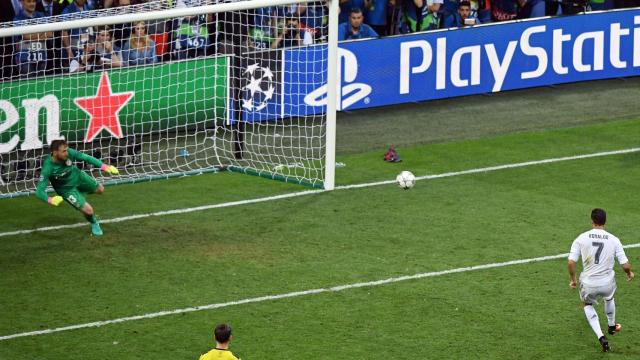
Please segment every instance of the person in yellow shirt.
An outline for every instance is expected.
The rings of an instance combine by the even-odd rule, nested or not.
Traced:
[[[232,331],[231,327],[227,324],[220,324],[215,327],[214,333],[214,338],[216,342],[216,347],[205,354],[200,356],[199,360],[241,360],[235,356],[232,352],[228,350],[230,341],[232,340]]]

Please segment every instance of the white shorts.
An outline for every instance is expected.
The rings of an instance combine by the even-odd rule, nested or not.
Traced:
[[[614,296],[617,286],[615,281],[613,281],[606,285],[594,287],[585,285],[581,283],[580,286],[580,290],[579,294],[582,301],[586,304],[598,304],[598,298],[602,297],[607,301],[611,300]]]

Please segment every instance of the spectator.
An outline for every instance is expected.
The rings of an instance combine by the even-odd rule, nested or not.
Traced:
[[[301,19],[301,23],[305,26],[309,28],[320,29],[324,24],[325,18],[328,14],[329,2],[326,0],[324,1],[314,1],[310,2],[303,6],[299,7],[299,15]]]
[[[304,45],[306,43],[311,43],[312,41],[311,37],[309,33],[305,33],[304,36],[305,39],[303,41],[303,35],[300,28],[299,20],[297,16],[290,13],[286,18],[286,19],[280,32],[271,44],[271,48],[274,49],[298,46]]]
[[[516,0],[491,0],[491,7],[492,21],[498,22],[501,21],[506,21],[515,19],[518,13],[517,11]]]
[[[395,35],[400,33],[400,29],[403,23],[403,14],[404,0],[394,0],[394,3],[390,0],[388,8],[387,21],[387,35]]]
[[[322,16],[322,13],[318,14],[316,12],[316,8],[312,2],[308,4],[300,4],[280,6],[278,8],[276,21],[277,23],[277,28],[284,27],[288,18],[294,18],[298,19],[298,29],[304,45],[308,45],[313,44],[316,34],[316,30],[314,27],[318,21],[315,17]]]
[[[181,59],[198,57],[206,55],[209,45],[209,32],[207,24],[213,21],[212,14],[202,14],[202,15],[186,17],[182,19],[177,19],[174,25],[174,57]],[[176,8],[183,8],[207,5],[212,2],[209,0],[177,0],[176,4]]]
[[[439,12],[440,7],[443,3],[443,0],[403,0],[403,23],[401,32],[406,33],[410,33],[427,30],[438,29],[440,24]]]
[[[490,23],[491,19],[490,0],[444,0],[443,9],[444,7],[443,16],[443,21],[447,18],[453,14],[457,14],[460,1],[468,1],[470,5],[470,13],[469,17],[476,20],[475,24],[482,23]],[[443,27],[447,28],[446,27],[443,23]]]
[[[589,6],[591,10],[591,11],[606,10],[610,9],[612,7],[604,0],[590,0],[589,2]]]
[[[366,10],[365,15],[365,23],[373,28],[378,35],[383,36],[388,35],[387,22],[387,17],[388,11],[390,6],[395,6],[395,0],[371,0],[369,6]]]
[[[137,21],[134,25],[130,39],[124,44],[122,51],[122,57],[125,65],[130,65],[128,66],[150,64],[155,63],[157,60],[155,44],[146,33],[146,24],[142,21]]]
[[[284,5],[276,6],[277,10],[277,24],[281,25],[282,20],[286,20],[286,17],[295,17],[299,19],[300,24],[299,28],[303,29],[309,21],[307,12],[311,6],[312,8],[314,3],[310,2],[309,4],[304,3],[300,4]]]
[[[516,0],[519,8],[517,16],[518,19],[532,18],[545,16],[545,0]]]
[[[102,8],[102,3],[101,5],[100,0],[85,0],[86,4],[93,10],[97,9]],[[70,4],[74,1],[72,0],[59,0],[57,1],[63,2],[67,2]]]
[[[14,41],[12,37],[8,37],[4,38],[0,38],[0,67],[1,77],[4,79],[8,79],[12,77],[14,72],[14,58],[13,43]],[[12,22],[16,14],[18,14],[21,10],[21,6],[20,2],[16,0],[8,1],[0,1],[0,22]]]
[[[96,37],[95,41],[87,44],[82,59],[81,64],[82,70],[89,72],[96,70],[121,67],[122,65],[121,59],[119,53],[119,49],[112,43],[111,39],[110,28],[107,26],[99,26],[95,30]]]
[[[438,29],[440,26],[440,9],[443,3],[443,0],[426,0],[426,7],[427,11],[425,12],[423,9],[423,14],[421,22],[421,27],[426,27],[425,30],[429,30]]]
[[[443,12],[443,16],[444,16],[443,20],[444,22],[446,18],[452,14],[457,13],[460,1],[465,1],[463,0],[444,0],[443,3],[441,10]]]
[[[470,17],[477,19],[476,23],[491,23],[491,0],[470,0],[471,8],[471,13]]]
[[[47,41],[47,73],[57,73],[61,71],[63,67],[61,63],[61,59],[59,55],[59,51],[62,47],[62,42],[61,31],[53,32],[53,37]],[[47,17],[60,15],[64,9],[64,5],[58,0],[37,0],[36,7],[36,11],[43,13]]]
[[[327,34],[325,25],[329,23],[327,18],[328,12],[328,1],[313,1],[299,7],[298,10],[300,14],[301,23],[301,27],[305,37],[308,32],[312,40],[312,43],[325,38]]]
[[[60,1],[52,0],[38,0],[36,4],[36,11],[43,13],[45,17],[52,16],[56,16],[62,14],[64,7]]]
[[[443,25],[444,28],[457,27],[461,27],[467,25],[473,25],[477,23],[477,19],[471,17],[471,5],[469,1],[464,0],[459,3],[457,12],[453,13],[448,16],[444,18]]]
[[[347,40],[368,38],[375,37],[379,37],[375,30],[368,25],[363,23],[364,17],[361,8],[353,8],[350,13],[349,22],[340,24],[338,32],[338,40]]]
[[[148,3],[141,0],[112,0],[110,4],[106,2],[104,4],[105,8],[109,7],[118,9],[118,13],[125,13],[142,12],[151,10],[162,9],[166,6],[171,6],[166,4],[173,4],[172,0],[154,0],[154,2]],[[132,25],[131,23],[121,23],[119,24],[113,24],[111,28],[112,40],[114,46],[121,48],[123,48],[125,42],[130,38]],[[155,20],[147,23],[146,28],[149,34],[161,34],[167,32],[167,40],[172,32],[170,27],[171,23],[170,21],[162,20]],[[141,5],[130,9],[126,8],[133,5]],[[167,44],[170,41],[166,40]]]
[[[273,41],[275,37],[277,29],[277,13],[278,9],[274,6],[259,8],[255,10],[254,17],[254,26],[249,29],[249,35],[251,47],[257,49],[268,49]]]
[[[252,21],[252,17],[249,11],[228,11],[214,14],[214,21],[211,22],[209,32],[215,34],[213,42],[218,46],[217,53],[228,54],[233,54],[239,57],[244,52],[248,50],[249,39],[248,34]]]
[[[123,47],[125,41],[129,39],[131,34],[131,23],[124,23],[122,24],[114,24],[112,30],[113,41],[115,45],[121,48]],[[131,6],[131,0],[114,0],[112,4],[113,7],[123,8]]]
[[[53,32],[41,32],[43,33],[26,34],[15,37],[15,47],[16,55],[15,60],[18,67],[18,71],[21,77],[26,77],[42,75],[46,69],[47,61],[47,41],[53,37]],[[43,13],[36,11],[36,0],[21,0],[21,10],[14,18],[14,24],[18,25],[29,22],[29,20],[46,17]]]
[[[199,360],[239,360],[229,349],[229,345],[232,339],[232,331],[231,327],[227,324],[221,324],[217,325],[214,331],[214,339],[216,343],[216,347],[205,354],[200,356]]]
[[[211,15],[199,15],[176,20],[176,24],[174,32],[174,36],[175,40],[174,45],[174,53],[175,57],[180,59],[193,58],[206,55],[207,48],[209,47],[209,37],[207,23],[207,17]]]
[[[278,7],[278,9],[279,13],[283,15],[286,14],[292,14],[292,16],[297,16],[299,19],[306,11],[307,5],[305,4],[295,4],[291,5],[283,5]]]
[[[340,10],[339,23],[344,23],[348,22],[350,14],[351,9],[358,8],[364,13],[371,5],[372,0],[339,0]]]
[[[566,15],[573,15],[582,12],[586,11],[588,3],[587,0],[561,1],[563,0],[547,0],[545,6],[545,11],[547,16]]]
[[[63,57],[68,63],[69,72],[74,72],[79,69],[82,52],[93,33],[92,28],[75,28],[77,29],[65,30],[62,31]],[[86,12],[92,9],[86,2],[86,0],[74,0],[74,2],[63,9],[62,15],[69,16],[76,13]]]

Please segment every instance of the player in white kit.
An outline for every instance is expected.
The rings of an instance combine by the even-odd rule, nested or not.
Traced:
[[[613,335],[621,330],[621,325],[615,322],[615,306],[614,297],[616,286],[614,269],[615,258],[621,264],[629,282],[633,279],[634,275],[621,243],[617,237],[604,230],[604,226],[606,222],[606,213],[603,209],[595,208],[591,212],[592,229],[579,235],[572,244],[568,260],[568,269],[570,276],[570,286],[573,290],[577,287],[576,274],[576,263],[581,256],[583,267],[580,277],[580,297],[584,305],[584,312],[589,323],[598,338],[604,352],[608,352],[610,349],[608,341],[601,330],[598,315],[593,306],[601,296],[604,300],[604,308],[608,322],[608,334]]]

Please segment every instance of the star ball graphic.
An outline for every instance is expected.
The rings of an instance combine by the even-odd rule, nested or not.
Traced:
[[[273,97],[275,92],[274,75],[272,71],[267,67],[262,67],[257,63],[254,64],[247,67],[244,73],[247,77],[248,83],[241,89],[246,92],[248,99],[243,99],[242,107],[250,111],[259,111],[265,108]]]

